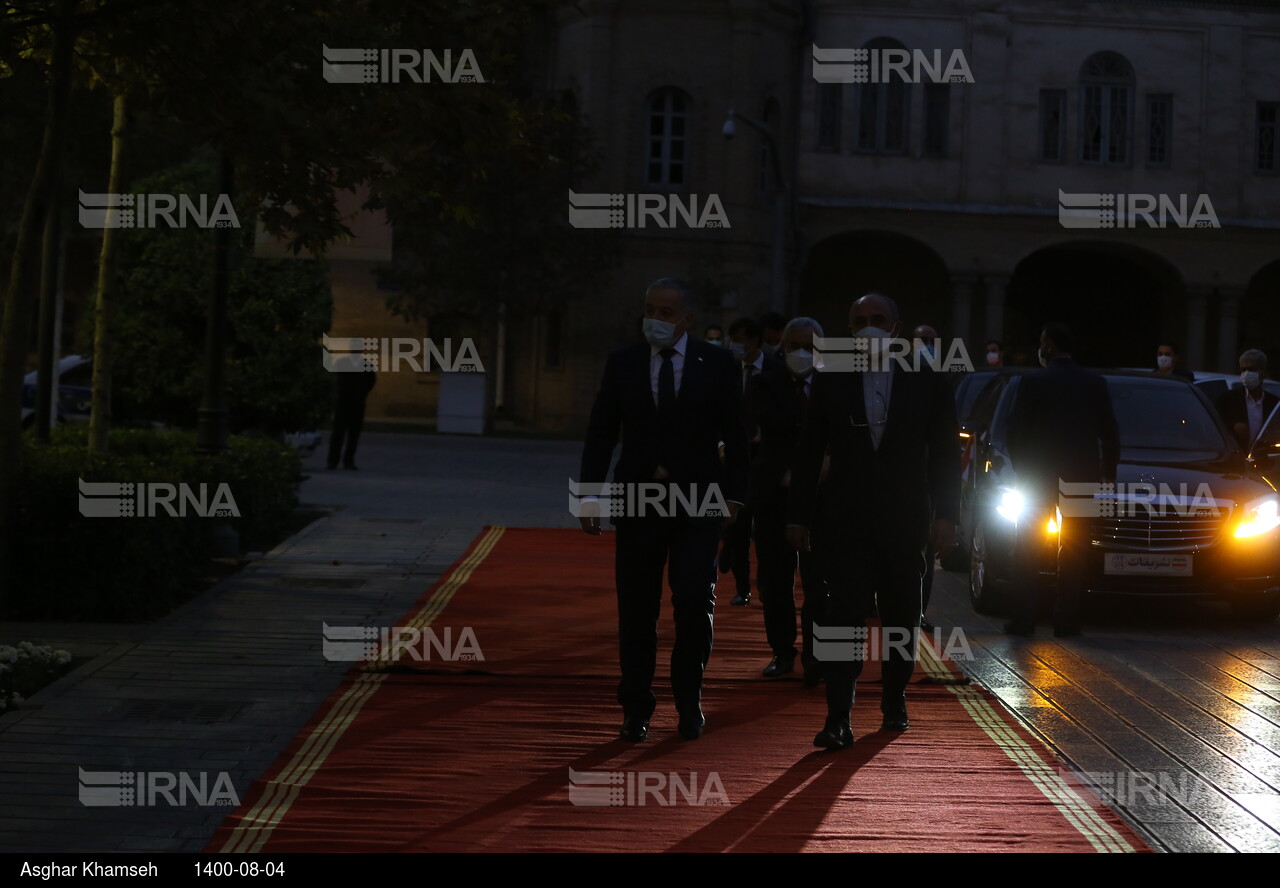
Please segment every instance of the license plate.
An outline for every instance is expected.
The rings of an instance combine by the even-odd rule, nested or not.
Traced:
[[[1104,564],[1104,574],[1111,575],[1192,576],[1192,555],[1183,555],[1140,553],[1106,553]]]

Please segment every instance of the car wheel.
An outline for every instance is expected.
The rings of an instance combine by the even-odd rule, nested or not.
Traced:
[[[987,615],[998,613],[1003,605],[1002,597],[997,590],[995,580],[988,567],[984,524],[980,522],[973,528],[969,558],[969,588],[971,604],[977,613]]]
[[[1233,599],[1231,603],[1235,613],[1239,618],[1253,622],[1272,623],[1280,614],[1280,594],[1272,593],[1265,593],[1259,596]]]

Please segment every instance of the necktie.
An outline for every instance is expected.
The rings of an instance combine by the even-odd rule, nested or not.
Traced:
[[[801,378],[796,381],[796,388],[797,396],[802,412],[807,406],[808,400],[808,396],[806,392],[806,385],[807,379]]]
[[[749,381],[755,369],[754,365],[750,364],[744,364],[743,369],[743,393],[747,392],[749,388]]]
[[[660,417],[668,418],[673,413],[676,399],[676,393],[672,358],[676,351],[671,348],[667,348],[660,351],[663,362],[659,372],[658,385],[658,404]]]

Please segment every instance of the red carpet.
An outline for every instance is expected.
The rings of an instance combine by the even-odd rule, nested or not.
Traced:
[[[1134,851],[1150,849],[1115,814],[1060,780],[1058,762],[981,689],[951,682],[959,674],[933,656],[922,656],[920,681],[907,692],[913,727],[904,734],[879,733],[878,685],[862,680],[853,718],[856,746],[838,753],[820,752],[810,744],[826,713],[822,690],[758,677],[768,658],[760,606],[733,608],[722,594],[716,614],[716,643],[704,688],[707,733],[695,743],[680,740],[659,653],[659,705],[647,742],[632,745],[615,739],[621,716],[614,698],[617,663],[612,534],[592,538],[577,530],[488,529],[401,623],[430,630],[426,657],[421,643],[392,669],[357,666],[214,836],[207,850],[224,852],[365,851]],[[667,601],[659,634],[668,652],[672,625]],[[449,651],[477,658],[446,662]]]

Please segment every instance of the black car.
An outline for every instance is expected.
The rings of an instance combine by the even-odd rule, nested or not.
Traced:
[[[1280,451],[1280,418],[1272,417],[1250,456],[1241,450],[1206,396],[1187,381],[1125,371],[1104,371],[1120,430],[1121,456],[1114,490],[1061,488],[1055,512],[1028,509],[1007,442],[1008,420],[1024,371],[1006,369],[986,383],[961,431],[971,449],[962,492],[962,534],[968,545],[970,598],[977,612],[994,614],[1007,602],[1016,546],[1035,546],[1043,579],[1056,576],[1057,527],[1064,507],[1077,517],[1088,515],[1091,549],[1088,567],[1089,591],[1146,596],[1209,595],[1227,599],[1242,616],[1270,621],[1280,614],[1280,498],[1273,480],[1280,477],[1280,460],[1266,454]]]
[[[974,407],[979,396],[991,379],[1003,372],[998,369],[983,368],[972,372],[952,375],[954,396],[958,422],[963,426]],[[966,569],[968,562],[968,538],[962,535],[958,537],[956,547],[949,553],[940,557],[942,567],[947,570],[960,571]],[[972,457],[974,441],[967,435],[962,435],[961,444],[961,456],[966,478],[968,477],[967,467]],[[963,534],[963,524],[957,529]]]

